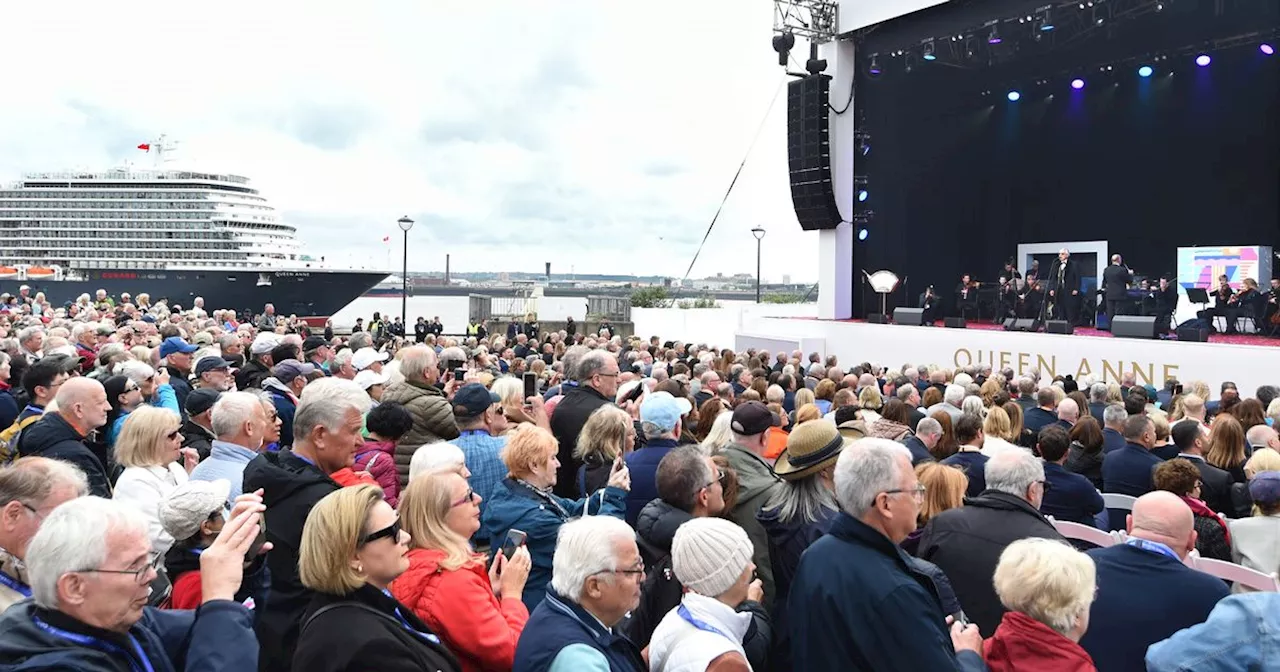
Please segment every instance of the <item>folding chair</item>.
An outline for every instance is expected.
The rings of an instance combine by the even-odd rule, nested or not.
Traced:
[[[1107,532],[1088,525],[1067,521],[1060,521],[1054,520],[1053,524],[1056,530],[1067,539],[1083,541],[1098,547],[1105,548],[1114,545],[1118,542],[1117,534]]]
[[[1273,592],[1280,592],[1280,581],[1275,574],[1268,574],[1230,562],[1200,557],[1196,557],[1194,568],[1223,580],[1242,585],[1258,591]]]

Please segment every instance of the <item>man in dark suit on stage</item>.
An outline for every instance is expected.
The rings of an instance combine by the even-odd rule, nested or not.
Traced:
[[[1123,304],[1128,298],[1127,291],[1132,282],[1132,273],[1122,262],[1121,256],[1117,254],[1111,257],[1111,263],[1103,273],[1103,287],[1106,304],[1106,312],[1109,324],[1120,311]]]
[[[1172,330],[1173,317],[1176,312],[1179,297],[1177,285],[1173,283],[1166,277],[1161,277],[1159,283],[1159,289],[1156,294],[1156,309],[1157,319],[1156,328],[1158,333],[1167,333]]]
[[[1051,268],[1047,278],[1048,298],[1054,305],[1054,314],[1051,319],[1065,319],[1073,325],[1077,322],[1080,297],[1080,272],[1077,264],[1071,259],[1069,251],[1064,247],[1059,253],[1058,259]]]

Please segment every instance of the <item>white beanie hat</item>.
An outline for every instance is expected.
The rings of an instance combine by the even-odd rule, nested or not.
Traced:
[[[683,586],[699,594],[709,597],[719,596],[731,588],[751,562],[753,553],[753,546],[745,531],[732,521],[711,517],[700,517],[686,522],[677,529],[672,542],[672,565],[677,578]]]

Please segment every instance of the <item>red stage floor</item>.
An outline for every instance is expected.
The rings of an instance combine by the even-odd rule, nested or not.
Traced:
[[[1208,343],[1270,347],[1280,347],[1280,338],[1274,338],[1252,334],[1210,334]],[[1074,335],[1102,338],[1114,338],[1110,332],[1087,327],[1079,327],[1074,330]],[[970,321],[966,324],[968,329],[993,330],[1003,330],[1003,325],[984,321]],[[867,321],[858,319],[839,320],[837,321],[862,323]],[[940,320],[933,325],[938,328],[944,328]],[[1177,340],[1171,336],[1169,340]]]

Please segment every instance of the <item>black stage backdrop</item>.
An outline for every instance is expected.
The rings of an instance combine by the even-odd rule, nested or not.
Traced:
[[[876,212],[865,241],[855,242],[855,296],[878,308],[879,298],[863,291],[862,272],[888,269],[909,277],[910,306],[929,283],[948,299],[963,272],[985,281],[995,281],[1005,259],[1015,255],[1017,243],[1104,240],[1139,274],[1175,274],[1177,246],[1280,244],[1280,56],[1265,57],[1254,43],[1215,53],[1210,68],[1195,67],[1193,52],[1153,63],[1155,76],[1139,79],[1136,61],[1116,65],[1110,75],[1057,60],[1040,64],[1048,74],[1011,77],[1010,68],[967,70],[917,63],[912,73],[902,73],[902,60],[891,61],[880,78],[860,77],[857,99],[873,148],[858,172],[868,174],[870,197],[865,205]],[[1087,81],[1083,91],[1073,91],[1068,84],[1077,73]],[[1009,89],[1018,88],[1023,96],[1016,104],[1005,99]],[[893,304],[902,305],[905,292],[899,288]],[[1074,54],[1084,64],[1088,54]]]

